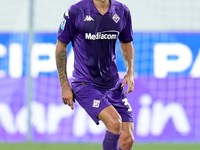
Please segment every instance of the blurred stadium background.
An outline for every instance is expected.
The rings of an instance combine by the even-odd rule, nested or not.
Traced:
[[[97,127],[78,104],[75,104],[75,110],[72,111],[62,103],[54,56],[56,40],[56,36],[63,14],[71,4],[79,1],[77,0],[0,0],[0,114],[0,149],[41,149],[85,149],[101,149],[101,142],[104,135],[105,128],[102,123]],[[135,50],[135,70],[136,74],[135,79],[136,86],[134,92],[128,95],[129,100],[134,112],[135,128],[135,141],[136,145],[132,149],[151,149],[155,150],[160,149],[179,149],[183,150],[188,149],[200,149],[200,141],[200,12],[200,0],[118,0],[124,3],[129,7],[132,14],[134,44]],[[117,42],[116,52],[117,54],[117,63],[119,70],[119,74],[123,78],[125,68],[120,50],[119,42]],[[73,68],[73,52],[69,43],[68,62],[68,74],[71,75]],[[45,143],[44,145],[35,143]]]

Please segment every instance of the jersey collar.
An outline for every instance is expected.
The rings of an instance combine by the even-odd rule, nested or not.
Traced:
[[[92,13],[99,13],[99,12],[95,6],[92,0],[88,0],[89,2]],[[114,0],[110,0],[110,6],[107,12],[108,13],[112,13],[113,8],[114,8],[113,4]]]

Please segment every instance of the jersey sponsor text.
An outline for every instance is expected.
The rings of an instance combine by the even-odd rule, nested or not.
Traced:
[[[119,34],[119,32],[117,31],[105,31],[101,32],[97,32],[96,34],[89,33],[85,33],[85,39],[90,40],[110,40],[117,39]]]

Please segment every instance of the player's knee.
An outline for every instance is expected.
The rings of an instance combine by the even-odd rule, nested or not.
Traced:
[[[131,148],[134,143],[134,139],[131,135],[128,140],[127,145]]]
[[[109,131],[115,134],[119,134],[121,132],[122,122],[121,118],[120,118],[110,121],[110,124],[108,128]]]
[[[118,118],[115,122],[114,120],[113,127],[113,128],[120,132],[122,127],[122,122],[121,117],[119,120]]]
[[[131,149],[133,145],[134,141],[134,137],[132,136],[128,136],[128,137],[120,142],[120,148],[125,149]]]

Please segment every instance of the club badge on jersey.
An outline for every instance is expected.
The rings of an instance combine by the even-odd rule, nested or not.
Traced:
[[[111,18],[116,22],[114,23],[118,23],[118,22],[120,19],[120,17],[116,14]]]
[[[98,108],[100,104],[100,100],[94,100],[93,103],[93,107],[94,107]]]

